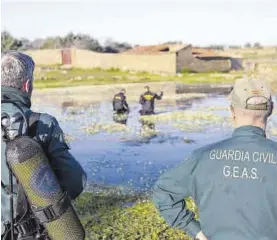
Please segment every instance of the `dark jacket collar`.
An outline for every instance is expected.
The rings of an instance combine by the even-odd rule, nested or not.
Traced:
[[[23,93],[23,92],[15,88],[5,86],[1,86],[1,100],[8,100],[12,101],[20,106],[23,106],[29,108],[31,107],[31,101],[29,96],[27,93]]]
[[[266,136],[266,135],[265,131],[261,128],[249,125],[245,126],[243,126],[235,129],[233,133],[234,138],[236,136],[250,136],[248,135],[254,136],[252,135],[257,136],[267,137]]]

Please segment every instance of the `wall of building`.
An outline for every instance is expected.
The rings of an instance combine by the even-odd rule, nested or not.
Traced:
[[[230,58],[231,64],[231,69],[234,70],[239,70],[243,69],[243,62],[242,58]]]
[[[43,50],[31,50],[24,52],[28,55],[32,57],[36,65],[53,65],[62,64],[61,50],[59,49],[47,49]]]
[[[177,72],[181,72],[183,68],[184,68],[189,65],[194,58],[193,59],[192,52],[192,47],[190,46],[186,47],[188,48],[183,49],[176,53],[176,58],[177,62],[176,65],[177,69],[176,70]]]
[[[98,53],[86,50],[75,49],[71,49],[71,58],[73,67],[84,68],[101,68],[105,69],[114,68],[118,68],[122,70],[144,71],[146,72],[159,73],[176,74],[176,72],[180,72],[184,69],[196,72],[210,72],[215,71],[222,72],[226,72],[230,71],[232,67],[238,67],[241,63],[240,59],[233,59],[233,61],[227,59],[223,60],[211,60],[207,61],[198,59],[192,56],[192,49],[190,45],[187,48],[183,49],[176,53],[164,53],[143,55],[119,54]],[[32,57],[37,65],[53,65],[62,64],[62,55],[60,49],[52,50],[36,50],[26,51],[26,53]]]
[[[99,67],[105,69],[114,68],[118,68],[124,70],[128,70],[141,71],[161,73],[162,72],[172,74],[176,74],[176,53],[169,53],[154,55],[144,55],[116,54],[98,53],[86,50],[72,49],[72,66],[80,68],[95,68]]]
[[[229,60],[211,60],[207,61],[194,58],[192,61],[185,66],[185,69],[195,72],[229,72],[231,69],[231,61]]]

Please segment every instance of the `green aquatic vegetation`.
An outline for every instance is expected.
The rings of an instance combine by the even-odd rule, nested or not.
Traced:
[[[113,116],[114,121],[119,122],[123,121],[127,121],[128,117],[128,114],[126,113],[118,114],[114,113]]]
[[[107,239],[123,239],[129,240],[138,239],[161,240],[165,239],[172,240],[178,239],[183,240],[190,240],[190,238],[181,231],[172,228],[162,219],[153,203],[141,195],[127,195],[105,194],[101,193],[99,194],[83,193],[77,200],[75,204],[75,208],[81,219],[86,231],[86,239],[90,240]],[[196,212],[196,216],[198,217],[198,213],[195,205],[192,199],[186,199],[188,206],[192,211]],[[131,205],[131,207],[127,207],[126,205]]]
[[[225,117],[222,117],[213,113],[208,112],[192,111],[177,111],[175,112],[167,113],[163,114],[147,116],[142,116],[140,119],[144,121],[149,121],[155,123],[159,122],[163,123],[176,122],[188,121],[192,123],[192,122],[201,123],[209,122],[214,123],[219,123],[223,121]]]
[[[209,127],[216,125],[219,125],[230,124],[230,118],[223,117],[213,112],[197,111],[176,111],[178,112],[174,112],[162,114],[148,116],[144,116],[140,117],[140,121],[146,121],[150,122],[154,124],[158,123],[169,124],[178,129],[185,132],[199,132],[203,131]]]
[[[106,132],[110,133],[121,132],[126,132],[128,131],[128,127],[127,129],[126,125],[117,123],[108,123],[106,124],[94,123],[85,128],[83,128],[84,131],[89,134],[96,134],[100,132]]]
[[[155,125],[152,122],[148,121],[141,121],[141,126],[140,133],[140,137],[142,137],[142,139],[149,139],[154,137],[158,135],[159,132],[155,129]]]

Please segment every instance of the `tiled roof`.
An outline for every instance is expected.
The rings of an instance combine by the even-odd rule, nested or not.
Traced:
[[[180,50],[188,47],[192,45],[189,44],[163,44],[159,45],[143,46],[139,46],[135,48],[129,50],[125,52],[122,53],[124,54],[150,54],[169,53],[174,53],[180,51]]]
[[[241,58],[241,56],[237,55],[234,54],[229,52],[223,51],[214,51],[210,49],[200,48],[192,48],[192,55],[195,57],[228,57]]]

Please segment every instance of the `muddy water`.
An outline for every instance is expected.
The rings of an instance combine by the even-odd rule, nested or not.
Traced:
[[[228,103],[225,96],[216,96],[190,102],[176,101],[176,104],[157,104],[156,114],[173,113],[183,111],[208,112],[226,118],[220,122],[210,123],[201,125],[200,129],[195,130],[181,131],[175,127],[174,122],[160,123],[156,123],[155,128],[158,135],[151,137],[143,137],[140,135],[141,125],[138,112],[141,107],[137,104],[130,104],[131,110],[127,124],[128,132],[122,131],[110,133],[104,130],[92,135],[86,133],[85,129],[93,123],[112,124],[112,107],[110,103],[106,102],[92,105],[88,108],[73,109],[67,108],[62,109],[46,103],[42,106],[34,106],[34,110],[42,110],[55,116],[59,121],[65,133],[70,135],[70,146],[74,155],[87,172],[89,183],[120,186],[142,191],[146,191],[150,189],[157,178],[163,171],[174,166],[179,163],[194,150],[200,147],[223,139],[231,136],[232,130],[232,126],[228,120],[229,114],[227,107]],[[276,114],[270,119],[269,130],[277,126],[277,117]],[[269,137],[277,141],[277,138],[270,135],[271,131],[269,131]]]

